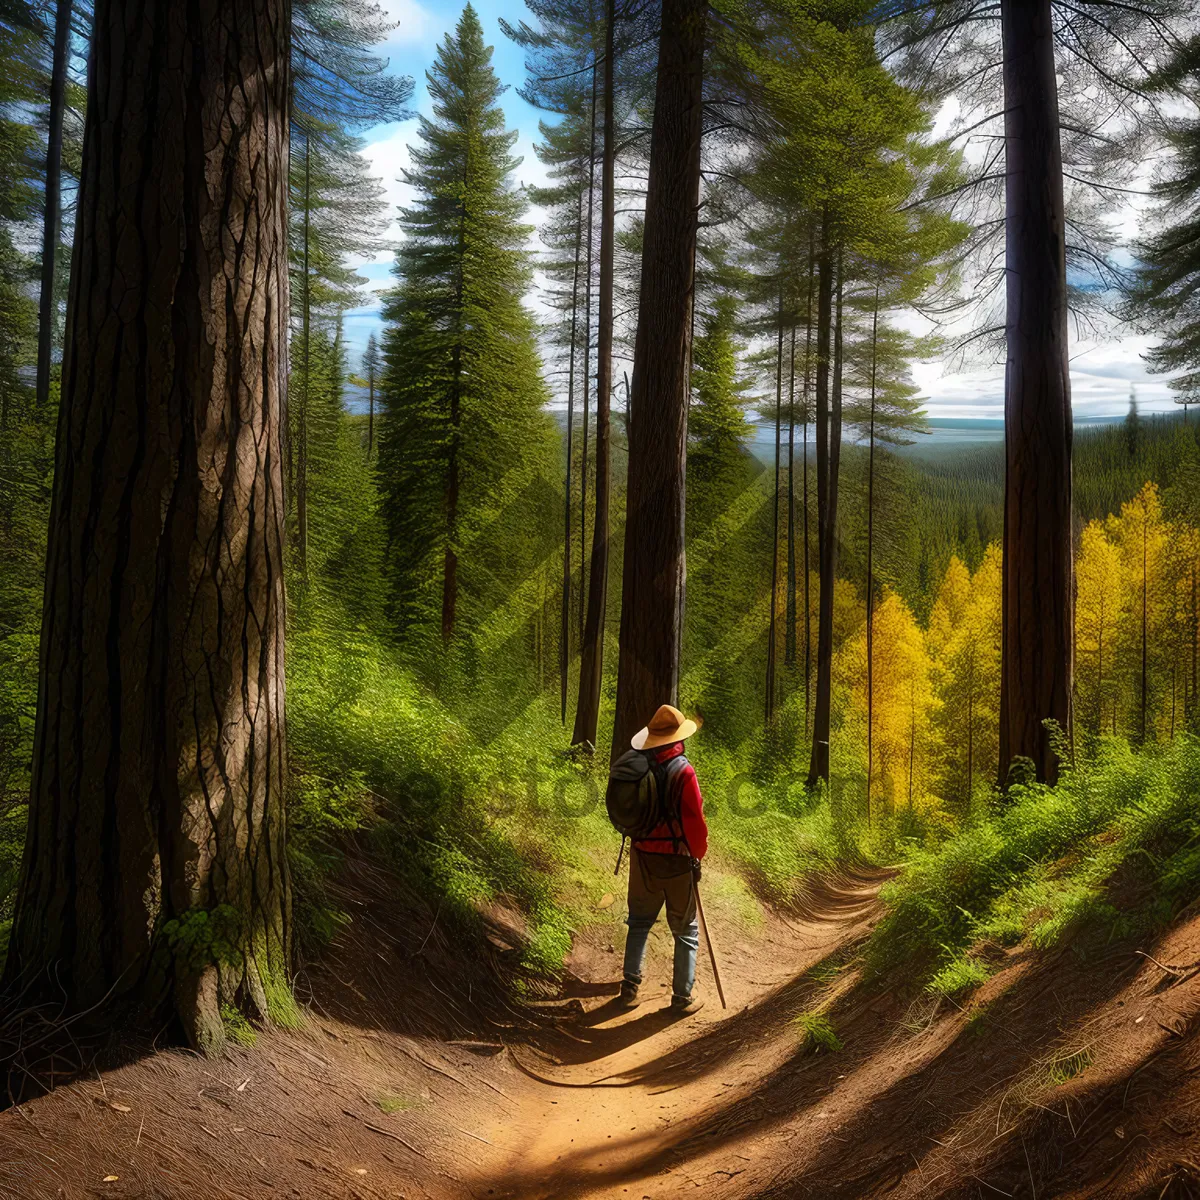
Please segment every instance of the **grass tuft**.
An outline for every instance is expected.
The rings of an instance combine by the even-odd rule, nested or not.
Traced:
[[[830,1052],[837,1052],[844,1048],[829,1018],[825,1014],[813,1011],[799,1014],[793,1019],[802,1033],[802,1044],[816,1052],[823,1050]]]
[[[948,999],[956,999],[977,989],[991,976],[992,970],[987,964],[977,959],[964,956],[953,960],[939,971],[927,984],[927,990]]]
[[[246,1048],[253,1048],[257,1042],[257,1034],[245,1016],[235,1007],[229,1004],[221,1004],[220,1009],[220,1015],[226,1038],[230,1041]]]

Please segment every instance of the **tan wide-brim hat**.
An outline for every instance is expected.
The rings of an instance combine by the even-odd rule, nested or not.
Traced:
[[[631,740],[632,747],[638,750],[649,749],[685,740],[697,731],[698,725],[696,721],[687,718],[677,709],[670,705],[661,705],[647,726],[640,730]]]

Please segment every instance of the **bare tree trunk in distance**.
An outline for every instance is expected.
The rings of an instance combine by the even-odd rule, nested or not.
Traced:
[[[594,235],[595,164],[596,156],[596,117],[598,80],[597,63],[593,52],[590,124],[588,200],[587,208],[585,297],[582,393],[582,442],[580,480],[581,497],[580,522],[579,629],[581,648],[585,634],[585,616],[587,609],[587,570],[588,566],[586,537],[587,515],[589,422],[588,417],[588,401],[591,378],[592,312],[592,294],[594,267],[593,239]]]
[[[55,24],[48,119],[48,131],[43,218],[36,380],[36,400],[38,411],[45,414],[49,406],[54,320],[56,263],[61,223],[61,174],[66,85],[69,60],[73,0],[56,0]]]
[[[101,1005],[130,1014],[176,1012],[192,1045],[211,1054],[223,1044],[219,1004],[232,1002],[262,1017],[287,1011],[291,892],[285,853],[284,614],[284,482],[281,452],[286,402],[288,107],[290,16],[288,0],[97,0],[47,557],[33,772],[27,838],[4,985],[70,1014]],[[201,913],[224,945],[215,956],[195,937]]]
[[[866,810],[868,825],[871,821],[873,761],[874,675],[873,666],[874,634],[874,573],[873,569],[875,450],[875,432],[877,387],[877,359],[879,304],[879,288],[877,283],[873,315],[870,387],[868,473],[866,607],[867,690],[868,702]]]
[[[835,565],[832,560],[834,514],[832,508],[834,466],[832,451],[834,446],[830,402],[830,349],[832,318],[833,272],[831,251],[823,232],[823,244],[818,257],[816,401],[818,566],[819,587],[818,610],[817,677],[812,729],[812,745],[807,783],[810,788],[829,778],[829,744],[831,697],[833,591],[832,571]]]
[[[779,556],[779,528],[781,452],[783,350],[784,336],[784,311],[783,286],[781,279],[777,303],[776,356],[776,401],[775,424],[771,591],[768,631],[767,662],[764,710],[765,723],[769,725],[773,719],[776,687],[778,580]]]
[[[302,340],[303,386],[299,408],[299,422],[296,490],[297,514],[297,541],[298,563],[301,577],[307,581],[308,514],[307,509],[308,487],[308,415],[310,391],[310,339],[311,317],[310,288],[310,234],[311,188],[310,155],[311,132],[306,131],[304,162],[304,206],[302,266]]]
[[[794,313],[790,326],[787,496],[786,598],[785,664],[789,667],[794,667],[796,660],[796,614],[797,603],[794,473],[795,425],[795,369],[796,327]]]
[[[582,236],[582,209],[583,199],[581,188],[575,239],[572,287],[569,364],[564,519],[564,536],[560,652],[560,694],[561,722],[566,723],[570,654],[570,612],[572,575],[571,544],[572,517],[571,505],[573,456],[573,436],[578,314],[578,282]]]
[[[697,234],[702,124],[702,92],[707,6],[703,0],[664,0],[647,192],[639,307],[630,403],[633,416],[630,435],[617,702],[612,753],[618,755],[659,704],[676,700],[680,638],[681,596],[685,578],[684,527],[686,416],[695,243]]]
[[[1072,681],[1072,421],[1068,357],[1064,203],[1051,0],[1003,0],[1001,5],[1006,149],[1006,215],[1007,351],[1005,414],[1006,463],[999,772],[1003,784],[1011,760],[1020,754],[1033,760],[1039,780],[1054,782],[1058,768],[1042,721],[1053,717],[1069,734]]]
[[[595,468],[596,475],[592,549],[586,616],[581,653],[579,692],[572,743],[596,745],[602,684],[609,553],[611,486],[610,419],[614,317],[615,182],[615,0],[605,0],[605,43],[603,88],[604,118],[602,137],[601,212],[597,350]]]

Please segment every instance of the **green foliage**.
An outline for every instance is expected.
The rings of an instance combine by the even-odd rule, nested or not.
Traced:
[[[953,981],[963,969],[964,951],[979,941],[1010,944],[1027,936],[1038,949],[1070,942],[1082,948],[1088,938],[1109,940],[1162,921],[1200,892],[1200,742],[1185,734],[1169,745],[1136,753],[1121,739],[1104,739],[1095,760],[1068,771],[1054,789],[1038,785],[1014,788],[1006,808],[979,813],[942,846],[913,852],[903,873],[883,889],[887,914],[873,934],[867,950],[868,967],[876,973],[906,960],[920,976],[932,981]],[[1110,886],[1118,876],[1140,882],[1141,908],[1131,913],[1110,894]]]
[[[843,1044],[826,1014],[814,1011],[798,1014],[793,1020],[798,1028],[804,1046],[816,1053],[823,1051],[830,1052],[837,1052],[843,1049]]]
[[[1157,203],[1151,219],[1152,233],[1137,247],[1135,271],[1129,307],[1157,340],[1147,357],[1154,370],[1175,372],[1171,384],[1183,402],[1200,403],[1200,326],[1194,297],[1200,277],[1200,122],[1192,105],[1163,118],[1173,153],[1165,158],[1166,166],[1154,185]],[[1154,81],[1159,92],[1171,96],[1185,79],[1193,82],[1200,67],[1200,38],[1195,37],[1176,43],[1173,59]]]
[[[930,992],[948,999],[955,1000],[975,990],[985,982],[992,973],[987,964],[968,956],[955,958],[934,975],[926,987]]]
[[[220,1015],[226,1038],[236,1044],[246,1048],[253,1048],[257,1043],[257,1033],[243,1014],[235,1007],[229,1004],[221,1004],[220,1009]]]
[[[413,204],[401,213],[405,237],[397,261],[398,286],[388,301],[378,474],[387,531],[387,567],[395,625],[418,652],[424,637],[431,671],[442,676],[449,670],[440,642],[463,630],[475,637],[546,560],[557,523],[548,479],[556,455],[532,317],[521,301],[529,280],[523,198],[512,185],[514,132],[507,131],[498,101],[501,92],[476,14],[468,4],[454,33],[442,43],[428,77],[434,119],[422,118],[406,181],[417,191]],[[477,679],[468,647],[465,676]]]

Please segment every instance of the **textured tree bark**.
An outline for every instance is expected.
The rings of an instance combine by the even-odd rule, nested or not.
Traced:
[[[104,1004],[157,1013],[174,1006],[193,1045],[210,1053],[222,1044],[219,1002],[237,1003],[263,1016],[286,1001],[290,919],[285,837],[283,428],[286,378],[289,4],[285,0],[97,0],[49,535],[29,826],[5,983],[75,1013]]]
[[[56,264],[61,222],[61,175],[66,83],[69,58],[73,0],[57,0],[55,11],[55,26],[48,119],[48,131],[43,218],[36,381],[36,400],[39,411],[44,414],[49,408],[54,320]]]
[[[601,187],[601,211],[597,349],[594,524],[586,616],[582,643],[578,702],[572,744],[596,744],[601,700],[609,553],[611,486],[610,421],[614,311],[615,190],[615,0],[606,0]]]
[[[817,627],[817,675],[813,709],[812,744],[807,785],[813,787],[829,778],[829,744],[831,701],[833,587],[832,574],[835,564],[831,560],[833,520],[831,479],[835,469],[831,453],[833,445],[830,394],[830,349],[832,321],[833,269],[831,253],[827,244],[823,244],[817,260],[817,343],[816,366],[817,551],[819,585]]]
[[[697,231],[702,123],[702,87],[707,7],[703,0],[664,0],[648,180],[638,321],[630,402],[631,416],[617,703],[612,753],[618,755],[659,704],[676,700],[685,565],[684,533],[686,415],[694,258]]]
[[[1051,0],[1004,0],[1001,6],[1006,150],[1007,361],[1005,410],[1006,470],[1003,573],[1003,620],[999,768],[1002,783],[1014,756],[1030,757],[1041,780],[1054,781],[1058,769],[1042,721],[1051,717],[1069,732],[1073,666],[1072,637],[1071,464],[1072,422],[1068,361],[1064,207]]]

